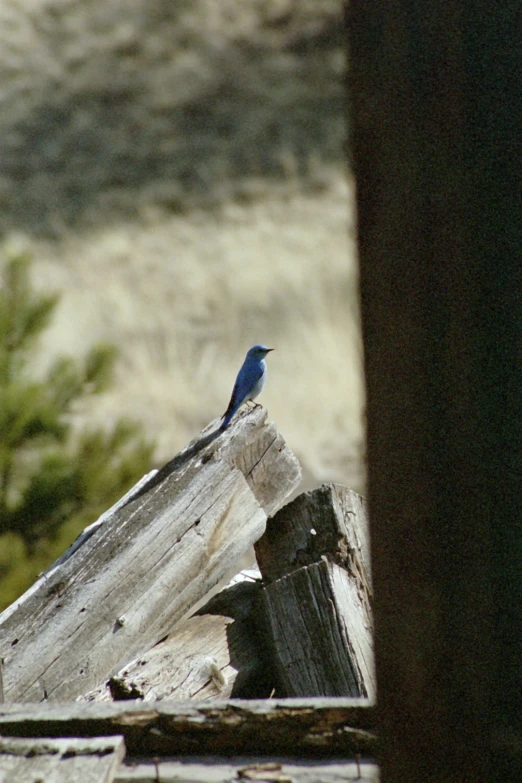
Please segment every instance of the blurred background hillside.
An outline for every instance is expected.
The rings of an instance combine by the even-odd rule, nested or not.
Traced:
[[[359,334],[353,216],[353,187],[346,161],[345,49],[341,0],[5,0],[0,6],[1,57],[0,62],[0,227],[7,252],[28,250],[34,259],[32,274],[36,288],[62,293],[55,317],[43,339],[33,371],[44,374],[57,354],[81,355],[97,340],[116,344],[120,350],[115,386],[103,396],[86,401],[74,414],[74,423],[108,426],[123,414],[143,423],[147,437],[156,442],[155,465],[166,461],[226,407],[236,373],[250,344],[261,341],[277,349],[269,358],[269,382],[260,400],[304,466],[305,488],[336,479],[361,492],[364,487],[362,356]]]

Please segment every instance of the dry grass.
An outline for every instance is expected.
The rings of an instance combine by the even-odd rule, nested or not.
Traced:
[[[6,0],[0,10],[3,57],[0,66],[0,125],[3,163],[0,173],[0,224],[9,229],[9,242],[29,244],[37,261],[35,271],[40,285],[64,291],[60,311],[40,358],[43,364],[56,352],[80,353],[95,340],[109,340],[122,348],[117,388],[92,410],[78,411],[78,422],[128,413],[145,422],[149,434],[158,438],[158,461],[167,459],[226,407],[235,375],[247,348],[258,340],[275,345],[277,351],[269,357],[270,378],[261,400],[305,466],[308,485],[332,478],[362,489],[363,400],[353,238],[350,223],[351,190],[344,173],[345,118],[342,7],[341,0],[25,0]]]
[[[249,204],[227,203],[218,211],[177,216],[158,213],[116,227],[65,236],[59,241],[27,240],[36,258],[35,273],[38,284],[65,292],[40,360],[45,363],[53,352],[81,353],[94,340],[109,340],[121,347],[117,389],[90,409],[78,413],[80,421],[115,417],[123,412],[139,418],[158,441],[158,461],[166,460],[226,407],[235,375],[249,345],[262,341],[278,349],[269,358],[270,379],[261,400],[301,460],[311,483],[335,478],[360,489],[364,478],[360,461],[363,434],[361,416],[363,398],[353,236],[349,226],[351,190],[342,173],[332,173],[329,187],[314,195],[299,193],[295,186],[270,190],[263,199]]]
[[[5,0],[0,6],[0,129],[2,160],[0,171],[0,227],[10,228],[13,222],[31,232],[60,233],[65,226],[93,225],[138,214],[143,204],[156,201],[178,211],[221,202],[241,189],[244,178],[286,179],[289,165],[306,180],[310,165],[341,159],[344,136],[344,45],[341,0],[71,0]]]

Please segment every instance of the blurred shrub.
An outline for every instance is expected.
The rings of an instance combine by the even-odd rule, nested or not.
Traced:
[[[84,527],[114,503],[149,467],[154,446],[145,439],[139,424],[121,418],[108,430],[94,429],[74,430],[72,413],[87,396],[101,394],[111,385],[117,349],[109,345],[94,345],[82,359],[58,357],[43,378],[37,378],[33,368],[39,338],[48,326],[58,301],[58,295],[43,295],[34,291],[30,282],[30,257],[19,255],[7,259],[0,274],[0,606],[6,606],[34,581],[39,571],[55,559]]]

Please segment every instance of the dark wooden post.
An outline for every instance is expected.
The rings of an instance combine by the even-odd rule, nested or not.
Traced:
[[[438,0],[416,3],[397,0],[351,0],[349,13],[352,149],[356,168],[362,303],[368,403],[369,495],[375,594],[376,647],[383,781],[412,783],[519,780],[522,757],[522,351],[522,5],[516,2],[491,3]]]

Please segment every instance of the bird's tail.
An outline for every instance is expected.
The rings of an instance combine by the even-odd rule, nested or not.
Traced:
[[[237,388],[235,385],[227,408],[222,417],[222,422],[220,426],[221,431],[225,430],[228,426],[230,422],[240,406],[237,399]]]
[[[219,428],[220,431],[224,431],[228,426],[234,415],[235,411],[233,410],[226,410],[228,411],[223,414],[221,424]]]

